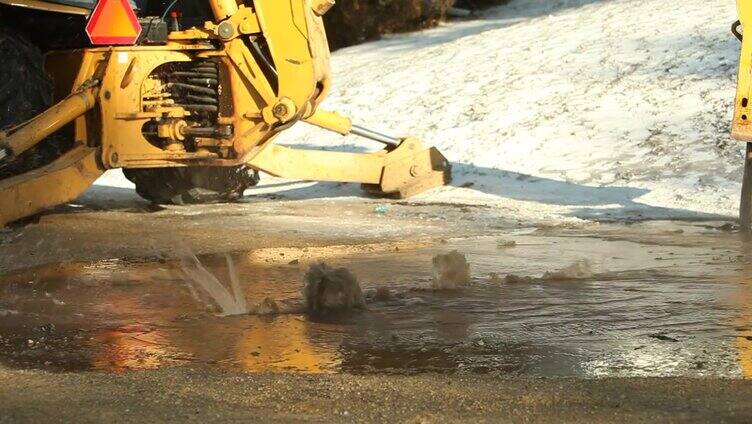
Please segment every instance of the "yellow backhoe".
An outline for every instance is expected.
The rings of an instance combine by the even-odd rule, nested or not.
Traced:
[[[365,189],[376,194],[406,197],[449,182],[451,166],[437,149],[424,147],[418,139],[388,136],[353,124],[349,118],[318,108],[330,88],[329,51],[321,17],[334,4],[333,0],[145,0],[133,2],[119,0],[0,0],[0,197],[0,226],[76,198],[107,169],[122,168],[141,196],[157,203],[190,203],[232,201],[258,181],[258,171],[294,179],[361,183]],[[300,120],[343,135],[355,134],[385,145],[381,150],[365,153],[297,149],[273,144],[274,137]]]
[[[747,230],[752,229],[752,104],[750,100],[752,96],[752,37],[743,37],[743,30],[745,24],[752,25],[752,3],[747,0],[737,0],[737,5],[739,20],[733,23],[731,31],[742,43],[739,67],[737,88],[731,134],[733,139],[746,142],[746,150],[741,195],[739,220],[741,228]]]

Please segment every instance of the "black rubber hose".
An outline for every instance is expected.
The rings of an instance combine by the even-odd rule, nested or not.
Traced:
[[[181,88],[189,91],[193,91],[199,93],[211,95],[216,95],[216,90],[211,88],[204,87],[181,83],[171,82],[167,84],[167,88]]]
[[[166,17],[169,12],[175,5],[179,0],[173,0],[165,9],[163,13],[160,17],[160,20],[164,21]]]
[[[214,78],[188,78],[186,81],[187,83],[192,84],[200,85],[211,86],[213,87],[218,85],[218,80]]]
[[[175,77],[203,78],[218,78],[218,73],[216,72],[203,71],[197,72],[193,72],[178,71],[170,73],[170,76]]]
[[[201,96],[193,95],[190,94],[186,95],[186,100],[187,100],[194,103],[203,104],[218,104],[218,99],[213,97]]]
[[[218,132],[217,128],[211,127],[186,127],[181,130],[182,134],[203,137],[211,137],[216,136]]]
[[[177,104],[175,105],[183,108],[187,110],[203,111],[208,112],[218,112],[218,106],[214,105],[196,104]]]
[[[192,67],[191,69],[198,71],[209,71],[216,72],[217,70],[217,65],[215,64],[203,62]]]

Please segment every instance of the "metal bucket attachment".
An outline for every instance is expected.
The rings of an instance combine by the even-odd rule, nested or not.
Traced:
[[[451,182],[451,166],[447,159],[434,147],[426,149],[418,139],[406,138],[395,148],[386,155],[380,183],[376,184],[362,184],[362,188],[370,194],[398,198],[407,198],[431,189],[445,185]]]

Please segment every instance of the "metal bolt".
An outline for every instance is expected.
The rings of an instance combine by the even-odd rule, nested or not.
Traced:
[[[279,119],[285,118],[288,114],[289,110],[287,106],[285,104],[279,103],[273,107],[272,112],[275,117]]]
[[[226,40],[232,38],[234,34],[234,30],[233,25],[229,22],[222,22],[218,27],[218,34],[221,38]]]

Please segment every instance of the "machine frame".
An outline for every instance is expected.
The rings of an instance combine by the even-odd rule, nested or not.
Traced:
[[[45,66],[55,83],[56,104],[30,120],[0,134],[0,160],[10,160],[68,125],[73,125],[74,147],[49,165],[0,181],[0,225],[75,199],[107,169],[200,166],[232,166],[243,164],[276,176],[308,180],[356,182],[375,193],[404,197],[447,183],[450,178],[450,164],[436,148],[426,149],[418,139],[391,137],[353,125],[349,118],[317,108],[330,88],[329,50],[321,17],[333,4],[332,0],[293,0],[286,2],[271,0],[254,0],[252,4],[239,4],[232,0],[209,0],[215,20],[202,26],[170,32],[164,45],[105,46],[47,53]],[[198,147],[189,151],[183,145],[186,134],[198,132],[187,121],[192,113],[159,92],[163,85],[153,74],[161,65],[208,60],[218,65],[222,87],[218,125],[228,130],[223,134],[201,134],[192,138]],[[370,153],[353,153],[289,148],[273,144],[274,137],[299,120],[341,134],[357,134],[385,144],[384,149]],[[156,134],[168,145],[156,145],[143,135],[146,122],[156,123]],[[271,61],[266,61],[255,43],[255,39],[264,39]],[[70,13],[71,6],[61,6],[60,13]]]

